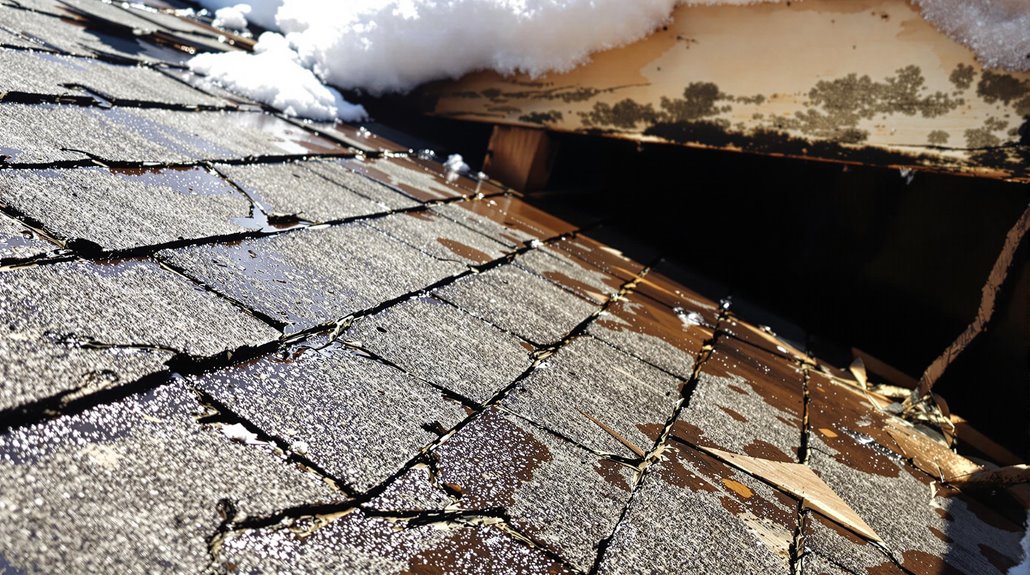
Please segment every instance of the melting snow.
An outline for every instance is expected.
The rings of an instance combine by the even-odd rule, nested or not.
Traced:
[[[260,37],[253,54],[242,52],[232,52],[220,54],[200,54],[189,61],[190,70],[206,76],[230,90],[245,95],[282,111],[288,115],[326,121],[341,119],[347,121],[360,121],[367,115],[363,107],[346,102],[337,90],[322,83],[312,71],[299,64],[296,53],[291,49],[283,35],[265,31]]]
[[[236,31],[246,30],[248,26],[247,15],[251,13],[252,8],[249,4],[236,4],[236,5],[224,7],[216,10],[213,25],[224,29]]]
[[[1030,512],[1028,512],[1027,521],[1027,530],[1021,542],[1023,553],[1023,558],[1020,564],[1017,565],[1010,568],[1007,575],[1030,575]]]
[[[345,102],[337,91],[322,83],[377,94],[390,91],[405,91],[427,81],[457,77],[474,70],[493,69],[503,73],[524,72],[534,75],[568,70],[585,61],[591,53],[639,40],[667,21],[677,4],[750,4],[757,0],[374,0],[253,0],[249,13],[234,0],[200,0],[204,7],[215,10],[226,28],[247,20],[282,34],[261,34],[254,56],[246,53],[206,54],[195,57],[190,64],[192,70],[209,75],[229,89],[251,97],[293,115],[320,120],[341,119],[353,121],[364,116],[364,109]],[[1030,4],[1025,0],[917,0],[926,18],[948,34],[971,47],[988,66],[1030,70]]]

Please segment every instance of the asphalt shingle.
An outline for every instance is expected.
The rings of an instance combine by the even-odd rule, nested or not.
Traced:
[[[172,242],[251,231],[259,228],[258,224],[248,221],[251,205],[246,197],[216,175],[202,168],[130,169],[81,168],[58,170],[0,170],[0,201],[24,214],[46,223],[48,233],[65,240],[86,240],[108,250],[123,250]]]
[[[118,386],[166,369],[165,362],[177,354],[201,358],[273,341],[280,333],[232,305],[148,261],[123,261],[112,263],[69,262],[35,266],[0,272],[0,356],[6,359],[0,363],[0,408],[13,408],[32,401],[70,393],[82,393]]]
[[[272,515],[282,509],[309,503],[326,503],[345,499],[311,471],[303,471],[267,446],[246,445],[233,441],[215,425],[199,425],[195,419],[205,413],[195,396],[181,385],[174,384],[75,414],[28,426],[0,436],[0,548],[3,570],[12,573],[111,573],[134,574],[203,572],[209,563],[209,543],[225,520],[244,520]]]
[[[308,229],[229,244],[195,246],[159,252],[159,257],[207,285],[284,324],[287,333],[337,321],[357,311],[374,307],[388,300],[423,289],[441,280],[464,271],[465,266],[432,258],[367,226],[349,224],[335,227]]]

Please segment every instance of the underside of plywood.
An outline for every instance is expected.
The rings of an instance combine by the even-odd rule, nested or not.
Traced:
[[[535,78],[483,72],[425,88],[421,91],[432,114],[476,121],[527,126],[637,140],[836,161],[964,173],[979,176],[1030,181],[1030,74],[983,69],[970,50],[950,39],[923,20],[917,9],[905,0],[810,1],[746,6],[685,6],[677,9],[669,25],[643,41],[595,55],[591,61],[569,72]]]

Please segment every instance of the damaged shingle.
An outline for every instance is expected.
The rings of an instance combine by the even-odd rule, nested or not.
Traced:
[[[110,170],[103,168],[81,168],[64,170],[0,170],[0,201],[31,217],[46,222],[49,232],[66,240],[84,239],[104,249],[114,251],[255,230],[258,226],[247,221],[251,205],[247,198],[217,176],[201,168],[145,169]]]
[[[649,450],[654,442],[653,429],[662,429],[680,398],[680,388],[683,381],[648,365],[589,336],[575,339],[548,358],[520,383],[502,403],[505,408],[594,450],[630,457],[634,453],[621,441],[590,419],[600,421],[643,451]]]
[[[256,447],[233,442],[212,425],[201,425],[194,420],[204,412],[194,395],[177,383],[79,413],[19,429],[0,437],[0,539],[3,567],[14,573],[56,572],[69,573],[202,573],[210,560],[208,542],[225,522],[269,516],[286,507],[343,500],[316,474],[299,469],[269,447]]]
[[[534,343],[545,344],[557,342],[563,338],[582,322],[598,311],[599,306],[571,294],[535,275],[510,265],[506,265],[460,280],[435,292],[442,298],[473,314]]]
[[[436,282],[466,270],[464,265],[434,259],[369,227],[358,224],[348,224],[336,227],[308,229],[229,244],[197,246],[160,252],[159,257],[221,293],[228,295],[284,325],[287,332],[291,333],[315,326],[335,322],[354,312],[376,306],[390,299],[423,289]]]
[[[447,261],[459,261],[472,265],[484,264],[503,257],[507,252],[504,245],[452,221],[427,211],[398,214],[375,220],[369,220],[367,224],[410,245],[435,258]]]
[[[438,438],[437,433],[426,429],[449,429],[466,416],[461,404],[444,398],[439,390],[413,379],[396,369],[358,355],[341,346],[331,345],[323,348],[289,347],[282,355],[266,356],[246,364],[215,371],[195,379],[199,386],[233,411],[242,415],[263,430],[291,444],[303,442],[306,457],[357,491],[366,491],[390,476],[422,448]]]
[[[424,297],[407,301],[369,317],[359,319],[343,336],[350,340],[356,340],[363,348],[388,360],[414,375],[481,403],[485,402],[514,380],[529,367],[531,346],[511,335],[444,302],[432,297]]]
[[[179,353],[203,359],[230,350],[263,344],[275,339],[280,333],[241,310],[149,262],[124,261],[113,263],[72,262],[43,265],[0,272],[0,319],[4,328],[0,336],[0,378],[5,384],[0,391],[0,408],[13,408],[22,404],[70,392],[80,393],[122,385],[165,369],[165,362]]]

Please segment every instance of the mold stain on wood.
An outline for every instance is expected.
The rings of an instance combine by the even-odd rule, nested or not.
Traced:
[[[637,140],[820,159],[948,171],[1011,179],[1029,179],[1027,164],[1030,131],[1030,74],[983,69],[968,49],[950,40],[922,19],[917,9],[903,0],[860,0],[844,4],[830,0],[809,0],[802,4],[679,7],[670,25],[641,42],[595,55],[592,61],[570,72],[534,78],[477,72],[455,83],[439,83],[422,91],[434,114],[464,119],[529,126]]]

